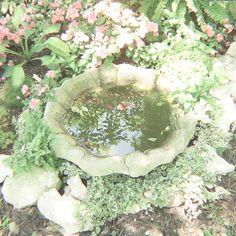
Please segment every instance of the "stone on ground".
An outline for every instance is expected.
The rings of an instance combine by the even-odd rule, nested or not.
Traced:
[[[208,146],[209,161],[208,162],[206,166],[206,171],[214,173],[216,173],[220,174],[225,175],[230,172],[234,170],[235,168],[235,166],[231,164],[230,164],[216,153],[215,149],[210,146]]]
[[[66,234],[71,234],[83,231],[91,230],[93,227],[91,222],[89,219],[89,213],[84,204],[77,200],[76,200],[70,196],[61,196],[56,189],[52,189],[49,191],[44,193],[42,197],[38,201],[38,208],[41,213],[48,219],[58,224],[64,228]],[[76,217],[79,213],[80,217],[87,220],[86,224],[84,224]]]
[[[3,185],[2,192],[5,201],[11,204],[16,208],[21,208],[32,205],[36,204],[38,199],[41,197],[44,192],[49,190],[53,188],[60,188],[60,180],[56,171],[52,170],[45,170],[37,167],[33,167],[29,171],[21,173],[17,175],[13,175],[12,177],[7,177]]]
[[[67,193],[76,199],[81,200],[85,200],[87,197],[87,189],[84,184],[83,184],[79,175],[77,175],[72,177],[67,181],[69,193]]]
[[[2,183],[7,176],[12,176],[13,172],[11,168],[5,163],[6,160],[10,158],[10,156],[9,155],[1,154],[0,155],[0,183]]]

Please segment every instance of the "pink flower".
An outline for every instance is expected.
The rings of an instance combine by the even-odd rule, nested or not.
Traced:
[[[229,24],[225,24],[224,27],[228,30],[227,33],[231,33],[232,32],[234,27],[232,26],[234,25]]]
[[[63,22],[64,20],[64,11],[61,9],[56,9],[55,14],[52,18],[52,22],[53,24],[59,22]]]
[[[29,103],[29,108],[33,110],[36,109],[40,102],[40,100],[38,99],[31,99]]]
[[[218,43],[219,41],[219,43],[223,41],[224,40],[224,36],[221,34],[217,34],[216,39]]]
[[[88,23],[93,24],[95,23],[97,19],[96,14],[92,11],[87,11],[86,13],[85,11],[84,18],[88,20]]]
[[[214,35],[215,33],[210,25],[206,25],[204,31],[208,36],[209,37],[215,36]]]
[[[224,18],[222,22],[224,23],[222,24],[227,24],[229,22],[229,18]]]
[[[137,47],[141,47],[145,45],[144,41],[139,37],[138,36],[135,40],[137,45]]]
[[[24,96],[27,97],[30,95],[29,87],[27,85],[23,85],[21,91]]]
[[[75,20],[74,20],[69,24],[69,28],[74,28],[78,26],[79,26],[79,22],[78,22]]]
[[[49,70],[46,74],[47,77],[50,78],[55,78],[56,74],[57,73],[53,70]]]
[[[108,52],[106,48],[102,47],[101,47],[97,48],[97,49],[95,53],[96,56],[101,58],[104,59],[108,56]]]
[[[66,14],[67,19],[71,19],[72,20],[77,19],[75,18],[79,17],[79,11],[81,8],[81,4],[80,2],[76,2],[76,3],[70,5],[67,11],[67,16]]]
[[[9,33],[7,36],[7,37],[9,41],[13,41],[17,44],[21,43],[20,42],[20,38],[18,34],[16,33]]]
[[[123,101],[121,103],[117,105],[117,109],[121,111],[127,109],[133,108],[136,106],[132,103],[130,103]]]
[[[105,32],[106,28],[106,26],[102,25],[96,27],[96,32],[103,33]]]
[[[59,6],[60,5],[56,2],[52,2],[51,4],[50,2],[50,6],[54,9],[58,8]]]
[[[147,31],[153,33],[154,36],[157,36],[158,34],[158,25],[156,23],[152,22],[148,22],[146,25]]]
[[[38,95],[40,96],[46,92],[48,88],[49,87],[44,86],[46,87],[42,87],[38,89]]]

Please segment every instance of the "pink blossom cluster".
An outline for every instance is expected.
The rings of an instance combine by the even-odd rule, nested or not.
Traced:
[[[220,42],[224,41],[224,37],[222,33],[216,34],[217,33],[213,30],[212,26],[208,25],[206,25],[204,31],[210,39],[211,38],[214,36],[216,37],[216,41],[220,43]],[[229,19],[228,18],[224,18],[222,22],[223,26],[224,27],[223,32],[227,32],[225,33],[228,34],[232,33],[234,29],[236,26],[236,24],[234,28],[234,25],[229,23]]]
[[[67,42],[74,47],[74,46],[84,50],[82,58],[92,58],[91,62],[87,67],[96,67],[100,65],[103,59],[107,58],[109,56],[120,52],[124,48],[130,46],[136,46],[140,47],[145,45],[145,38],[148,33],[158,36],[158,25],[155,23],[148,20],[147,17],[139,16],[131,10],[123,7],[120,3],[103,0],[90,7],[83,9],[79,1],[76,2],[70,5],[64,15],[69,22],[69,26],[61,36],[62,40]],[[84,31],[80,26],[81,22],[86,22],[86,24],[95,26],[95,31],[91,32]],[[58,18],[62,17],[61,13]],[[102,19],[102,22],[98,21]],[[55,18],[56,15],[52,16]]]
[[[0,43],[1,43],[6,39],[9,41],[7,42],[11,42],[11,41],[17,44],[19,44],[22,36],[24,35],[25,30],[29,30],[35,27],[36,24],[35,23],[32,19],[32,18],[29,14],[25,13],[22,18],[21,20],[21,24],[18,33],[13,27],[11,23],[12,16],[11,16],[8,14],[0,19]]]
[[[36,82],[35,86],[31,89],[25,84],[22,86],[21,91],[24,96],[24,97],[28,97],[32,96],[32,97],[29,102],[29,108],[32,109],[36,109],[40,103],[40,97],[48,91],[49,89],[48,85],[43,82],[43,81],[38,75],[34,74],[33,77],[33,78]],[[45,76],[48,78],[55,78],[56,76],[56,72],[53,70],[49,70],[46,74]],[[38,98],[33,98],[36,96]],[[20,97],[17,98],[20,99]]]

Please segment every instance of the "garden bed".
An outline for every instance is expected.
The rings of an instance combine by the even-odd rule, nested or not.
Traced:
[[[236,96],[236,23],[235,2],[172,1],[164,0],[150,5],[150,1],[101,1],[97,2],[69,0],[37,1],[5,0],[0,3],[0,188],[0,235],[52,235],[129,235],[206,236],[223,235],[236,236],[236,177],[235,173],[236,157]]]

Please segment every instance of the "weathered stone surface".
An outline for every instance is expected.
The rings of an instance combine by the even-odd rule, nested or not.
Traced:
[[[116,66],[118,70],[117,75],[117,84],[115,85],[125,85],[129,84],[134,83],[134,86],[140,89],[145,90],[150,90],[154,88],[155,86],[156,75],[156,71],[151,69],[146,69],[138,67],[136,67],[126,64],[122,64],[118,66]]]
[[[176,128],[171,137],[163,147],[151,150],[144,153],[136,152],[128,154],[126,156],[98,157],[88,154],[84,148],[80,147],[72,137],[68,134],[62,134],[63,130],[51,119],[48,126],[52,126],[52,130],[54,133],[58,133],[52,143],[52,147],[55,152],[56,156],[72,162],[77,165],[83,170],[91,175],[96,176],[107,175],[115,173],[121,173],[130,175],[133,177],[137,177],[146,174],[158,166],[170,162],[187,147],[189,141],[193,135],[196,123],[196,119],[188,115],[178,119],[176,123]],[[96,90],[101,88],[113,86],[119,86],[131,84],[133,86],[143,90],[152,90],[156,85],[157,74],[155,70],[144,69],[125,64],[120,65],[113,65],[111,68],[103,67],[96,69],[89,70],[75,78],[66,81],[62,84],[61,88],[74,97],[78,97],[81,92],[91,88]],[[61,106],[58,102],[54,109],[54,103],[50,102],[49,103],[46,108],[44,117],[47,119],[51,116],[55,121],[59,115],[57,111],[60,111]],[[71,104],[73,104],[73,99],[71,99]],[[65,110],[62,110],[63,114],[64,115]]]
[[[215,122],[217,126],[223,130],[223,131],[228,132],[229,129],[232,122],[234,122],[236,119],[236,108],[233,97],[236,96],[236,83],[231,83],[231,84],[223,86],[223,87],[215,89],[216,90],[211,91],[211,95],[212,95],[216,98],[218,102],[221,106],[222,108],[221,115],[217,118]]]
[[[73,147],[76,147],[77,143],[76,142],[72,137],[67,134],[56,134],[54,137],[54,138],[51,145],[53,150],[54,150],[56,156],[62,158],[69,160],[70,160],[70,155],[69,157],[67,154],[68,150]],[[69,159],[67,159],[68,157]]]
[[[13,172],[12,169],[4,162],[8,159],[12,157],[10,155],[0,154],[0,183],[2,183],[7,176],[12,176],[13,174]]]
[[[66,113],[65,107],[64,107],[60,104],[57,102],[53,101],[49,101],[46,106],[44,114],[44,118],[53,118],[59,120],[63,120],[63,119],[65,116],[67,112]]]
[[[98,69],[92,69],[88,70],[77,77],[72,79],[69,79],[64,82],[61,87],[66,91],[73,97],[71,98],[77,98],[79,94],[80,93],[88,89],[96,87],[100,85],[99,74]]]
[[[67,181],[67,182],[69,189],[69,194],[76,199],[81,200],[85,200],[87,197],[87,189],[84,184],[83,184],[79,175],[77,175],[72,177]]]
[[[57,88],[56,88],[54,92],[54,96],[55,100],[61,104],[62,105],[66,107],[70,107],[71,106],[71,102],[72,96],[65,90],[61,87]]]
[[[45,115],[44,120],[46,124],[50,129],[51,132],[55,134],[67,134],[67,132],[63,126],[62,123],[61,123],[53,118],[51,117],[46,117]]]
[[[196,122],[195,117],[188,115],[184,117],[180,118],[176,125],[178,130],[175,130],[165,145],[160,148],[153,149],[148,151],[144,154],[136,152],[130,153],[125,156],[125,163],[128,168],[129,174],[133,177],[137,177],[143,175],[145,175],[158,166],[164,164],[172,162],[177,155],[185,150],[188,144],[194,133]]]
[[[114,66],[110,67],[112,68],[107,68],[106,66],[102,66],[99,70],[100,74],[100,81],[101,85],[104,89],[105,86],[105,88],[112,87],[116,86],[117,82],[117,77],[118,67]]]
[[[223,174],[224,175],[234,170],[235,168],[235,166],[231,164],[230,164],[221,157],[216,153],[215,149],[210,146],[208,146],[209,161],[208,162],[206,166],[206,171],[210,172],[215,173]]]
[[[2,190],[3,196],[6,201],[11,204],[16,208],[22,208],[27,206],[34,205],[44,192],[52,188],[60,188],[60,181],[58,177],[58,173],[53,170],[47,171],[37,167],[33,167],[32,169],[27,172],[24,172],[18,175],[14,175],[13,177],[6,177]]]
[[[61,196],[56,189],[52,189],[49,191],[44,193],[38,201],[37,205],[40,212],[48,219],[60,225],[65,229],[65,233],[71,234],[83,231],[91,230],[93,228],[91,220],[89,216],[89,213],[84,204],[77,200],[76,200],[70,196]],[[83,224],[78,220],[81,217],[85,218],[87,223]],[[77,218],[77,215],[81,216],[80,217]]]
[[[125,164],[123,158],[119,156],[113,156],[106,158],[96,157],[91,155],[87,155],[82,159],[73,159],[73,163],[77,165],[83,170],[89,174],[93,176],[101,176],[116,173],[130,174],[128,168]]]
[[[231,44],[228,50],[227,51],[226,55],[231,55],[229,56],[235,57],[236,55],[236,42],[235,42],[231,43]]]

